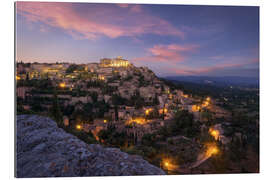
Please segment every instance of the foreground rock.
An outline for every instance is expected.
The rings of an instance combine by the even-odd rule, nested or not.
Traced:
[[[17,118],[17,162],[16,177],[42,177],[91,176],[109,176],[132,175],[161,175],[166,174],[162,170],[150,164],[139,156],[132,155],[122,152],[118,149],[114,148],[103,148],[102,146],[93,144],[89,145],[80,140],[76,137],[67,133],[62,129],[58,128],[55,122],[49,118],[32,115],[19,115]]]

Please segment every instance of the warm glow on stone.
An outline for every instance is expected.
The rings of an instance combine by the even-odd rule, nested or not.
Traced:
[[[183,97],[188,98],[190,96],[186,95],[183,95]]]
[[[105,80],[105,77],[103,76],[99,76],[99,80]]]
[[[63,81],[63,83],[61,83],[60,82],[59,87],[64,88],[66,87],[66,85]]]
[[[138,118],[131,119],[127,121],[126,120],[126,124],[132,124],[133,123],[141,125],[148,123],[147,122],[145,118],[138,117]]]
[[[164,114],[162,113],[166,114],[168,111],[168,109],[164,108],[162,109],[160,109],[159,112],[160,114]]]
[[[146,115],[150,115],[148,114],[153,110],[150,108],[148,109],[146,109],[145,112]]]
[[[204,104],[203,102],[202,107],[206,107],[210,104],[209,103],[208,101],[204,101]]]
[[[193,105],[192,107],[192,111],[195,112],[199,111],[201,108],[199,105]]]

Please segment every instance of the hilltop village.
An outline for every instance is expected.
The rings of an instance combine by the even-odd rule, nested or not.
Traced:
[[[17,114],[37,114],[51,117],[56,120],[59,126],[89,143],[99,143],[109,146],[118,147],[127,152],[140,155],[144,152],[143,156],[155,165],[164,162],[160,165],[163,169],[172,170],[179,170],[179,161],[175,162],[169,157],[160,156],[155,148],[149,149],[151,145],[165,146],[172,155],[183,151],[180,158],[185,158],[185,164],[200,162],[221,150],[218,143],[226,150],[227,145],[238,139],[241,143],[245,140],[245,136],[239,132],[234,132],[229,136],[224,133],[224,126],[230,126],[231,113],[219,107],[214,99],[208,96],[196,98],[162,79],[158,78],[155,73],[146,67],[137,67],[120,56],[114,59],[104,58],[98,63],[79,64],[61,63],[28,63],[18,62],[16,72]],[[143,145],[147,146],[147,150],[140,149]],[[199,156],[202,150],[205,156]],[[197,170],[193,172],[202,172]],[[224,121],[216,121],[221,119]]]

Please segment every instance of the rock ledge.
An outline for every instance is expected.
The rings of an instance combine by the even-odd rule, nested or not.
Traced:
[[[127,154],[115,148],[105,148],[100,145],[92,144],[90,145],[83,142],[73,135],[67,133],[62,129],[57,127],[56,123],[49,118],[35,115],[17,115],[17,152],[16,156],[17,158],[16,177],[63,177],[86,176],[100,176],[145,175],[164,175],[165,173],[161,169],[150,164],[139,156]]]

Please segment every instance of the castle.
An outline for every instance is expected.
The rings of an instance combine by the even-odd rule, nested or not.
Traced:
[[[130,65],[129,61],[122,58],[122,56],[118,56],[118,57],[113,59],[105,58],[101,59],[100,62],[100,66],[103,67],[128,67]]]

